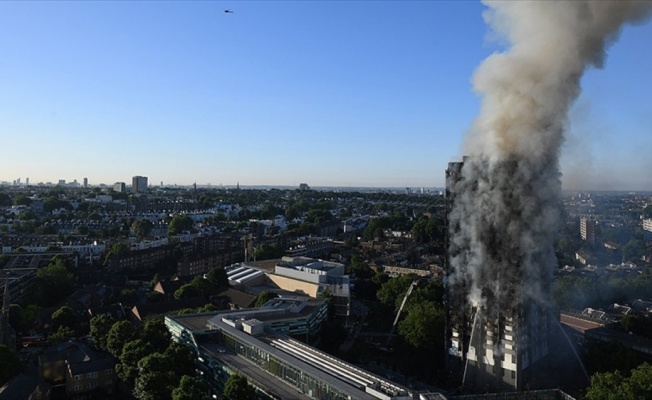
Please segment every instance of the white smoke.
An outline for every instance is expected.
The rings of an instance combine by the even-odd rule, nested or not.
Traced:
[[[548,281],[555,263],[553,244],[558,222],[558,209],[560,188],[559,155],[564,139],[568,110],[579,94],[581,77],[588,67],[603,67],[606,47],[616,40],[622,27],[627,24],[644,22],[652,10],[652,2],[644,1],[575,0],[571,1],[503,1],[486,0],[485,20],[497,35],[507,41],[508,50],[490,56],[479,67],[473,77],[474,88],[483,97],[480,112],[472,126],[465,144],[465,153],[470,155],[461,172],[462,177],[451,190],[456,199],[450,214],[451,238],[451,282],[464,286],[471,304],[485,306],[489,302],[504,308],[527,298],[546,303],[548,297]]]

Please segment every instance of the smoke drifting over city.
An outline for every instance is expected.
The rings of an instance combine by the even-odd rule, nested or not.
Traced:
[[[579,1],[484,1],[488,8],[484,17],[495,33],[509,44],[507,51],[491,55],[478,68],[473,78],[474,89],[482,96],[481,110],[468,135],[464,150],[468,157],[454,179],[448,182],[451,195],[455,197],[450,215],[451,243],[451,285],[462,285],[472,306],[481,306],[491,303],[490,309],[505,311],[528,299],[546,303],[549,277],[555,262],[553,243],[558,222],[558,198],[561,190],[559,160],[569,108],[580,92],[580,80],[587,67],[603,67],[606,48],[617,39],[623,25],[643,22],[652,12],[652,3],[639,1]]]

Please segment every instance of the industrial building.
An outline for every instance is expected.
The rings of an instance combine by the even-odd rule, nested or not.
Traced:
[[[373,400],[413,399],[412,394],[405,388],[313,348],[295,338],[310,335],[317,332],[321,323],[327,317],[327,302],[322,299],[292,297],[274,299],[257,309],[187,315],[165,316],[165,322],[174,340],[192,347],[198,358],[198,366],[214,394],[219,392],[230,375],[236,372],[245,376],[256,389],[261,398],[283,399],[287,398],[300,399],[341,400],[350,399]]]
[[[344,264],[306,257],[285,257],[279,260],[262,261],[250,263],[237,263],[225,268],[231,286],[254,293],[258,293],[263,290],[294,293],[315,298],[327,292],[332,298],[336,317],[345,318],[350,315],[350,304],[351,298],[349,277],[345,273]]]

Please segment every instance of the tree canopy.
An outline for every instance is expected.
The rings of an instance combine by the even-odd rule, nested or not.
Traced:
[[[185,284],[175,291],[174,296],[175,299],[184,299],[198,296],[200,294],[198,289],[194,286],[191,284]]]
[[[138,241],[142,241],[145,237],[149,235],[153,227],[152,222],[146,219],[141,219],[136,221],[131,225],[131,229],[132,229],[136,236]]]
[[[443,343],[444,337],[445,315],[443,309],[439,307],[430,301],[417,303],[410,308],[405,318],[398,324],[398,331],[408,344],[415,348],[434,347]]]
[[[108,334],[111,328],[116,321],[109,315],[103,314],[95,317],[91,318],[90,323],[90,334],[93,338],[98,347],[103,350],[107,350],[107,340]]]
[[[171,397],[172,391],[179,383],[180,379],[175,373],[176,368],[174,362],[170,356],[159,353],[152,353],[138,361],[138,376],[135,381],[134,396],[140,400],[151,400],[166,399]]]
[[[154,347],[141,339],[135,339],[124,344],[119,360],[120,361],[115,367],[117,375],[124,381],[130,383],[134,382],[138,375],[138,362],[145,357],[154,352]]]
[[[193,228],[193,221],[188,215],[180,214],[173,217],[168,226],[168,235],[177,235],[183,231],[187,231]]]
[[[181,379],[179,386],[172,391],[172,400],[189,400],[204,399],[208,397],[208,388],[201,378],[184,375]]]
[[[124,344],[137,338],[137,332],[133,325],[128,321],[118,321],[111,327],[107,335],[106,344],[107,350],[116,357],[120,358]]]
[[[169,346],[171,338],[170,332],[165,325],[163,317],[152,317],[145,320],[141,334],[142,338],[151,344],[156,351],[163,351]]]
[[[18,356],[15,351],[14,351],[4,344],[0,344],[0,364],[3,368],[0,368],[0,387],[21,371],[23,366]]]
[[[36,290],[37,304],[42,305],[47,305],[55,303],[61,300],[70,294],[73,290],[74,275],[67,270],[66,263],[63,259],[55,257],[51,263],[37,271],[38,285]]]
[[[63,306],[53,312],[51,316],[54,328],[57,329],[62,326],[72,329],[74,329],[76,318],[74,311],[68,306]]]
[[[585,398],[587,400],[631,400],[648,399],[652,398],[652,365],[645,363],[630,371],[630,376],[623,375],[620,371],[601,373],[594,374],[591,379],[591,385],[588,389]]]
[[[229,285],[228,277],[224,268],[222,267],[214,267],[206,274],[206,278],[214,285],[216,289],[224,287],[228,287]]]
[[[255,307],[259,307],[263,305],[265,303],[270,300],[278,297],[278,294],[272,291],[267,290],[263,290],[265,291],[260,292],[257,297],[255,303]]]
[[[257,398],[255,388],[250,385],[245,377],[241,375],[237,374],[232,374],[226,382],[223,393],[223,397],[228,400],[256,400]]]

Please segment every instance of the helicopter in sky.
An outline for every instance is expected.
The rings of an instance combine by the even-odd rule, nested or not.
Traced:
[[[230,13],[230,14],[234,13],[233,11],[229,9],[225,9],[224,12],[226,13]]]

